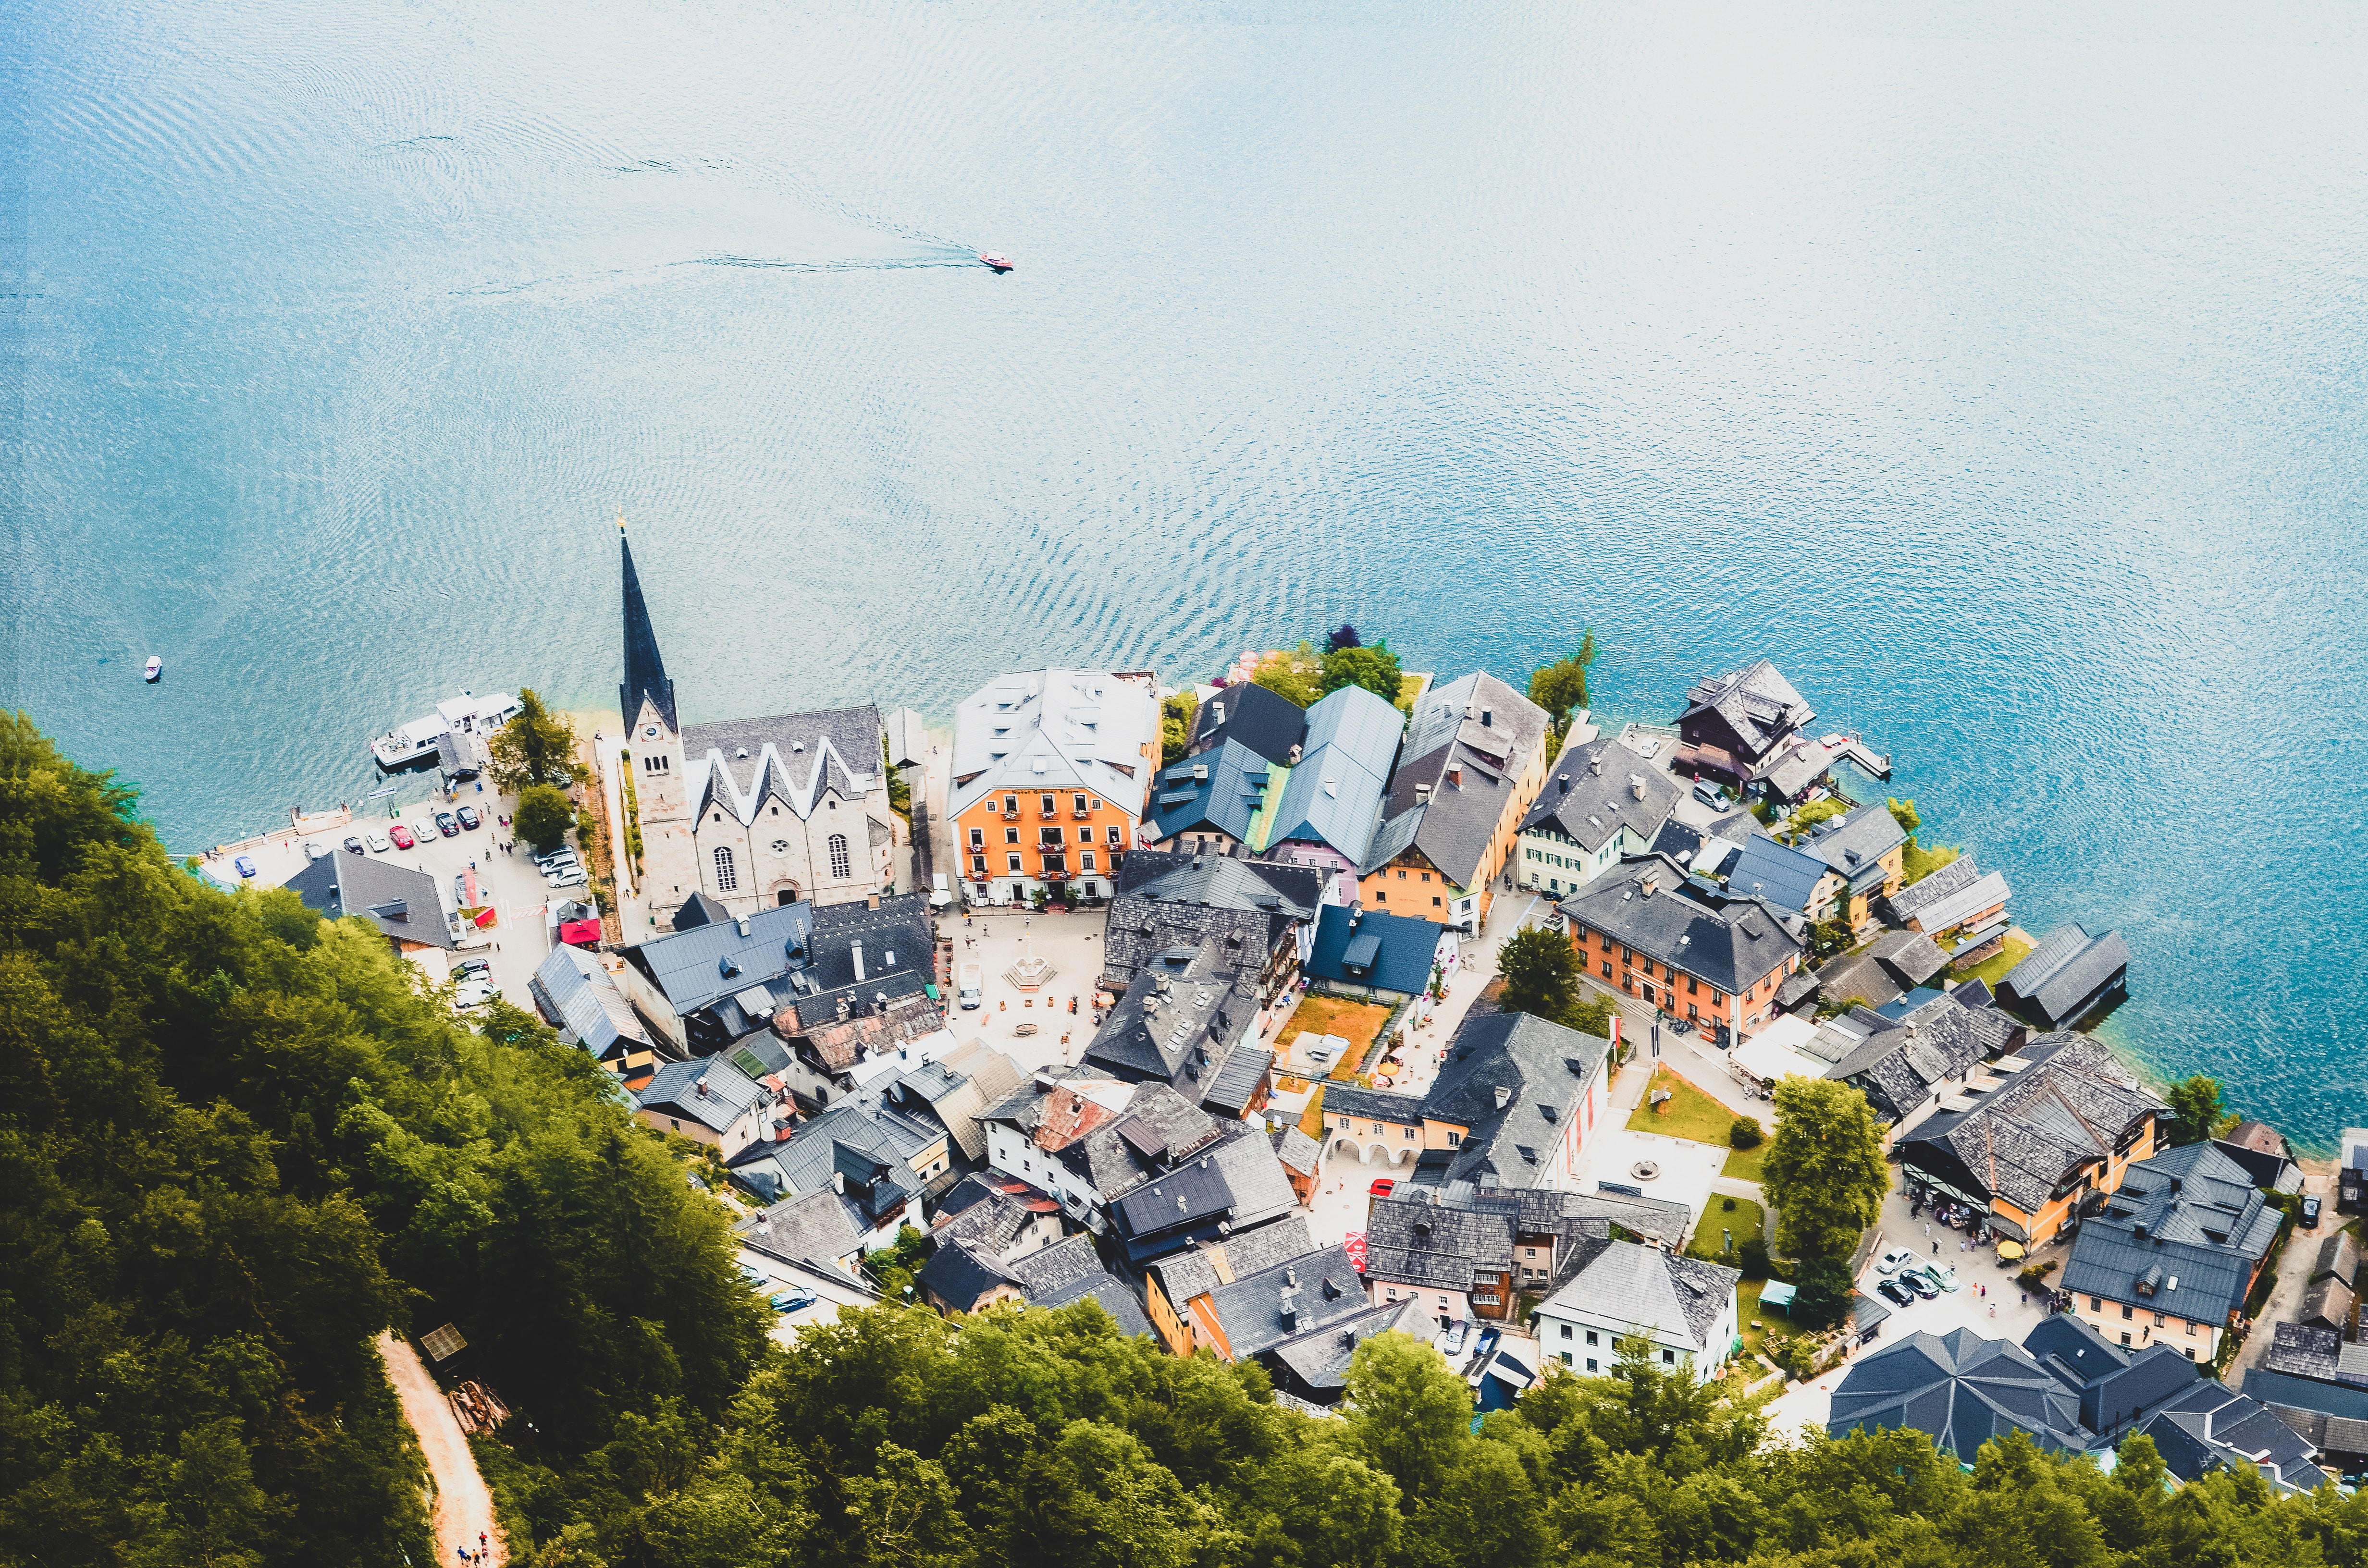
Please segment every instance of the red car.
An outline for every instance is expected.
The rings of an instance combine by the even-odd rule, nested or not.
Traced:
[[[397,848],[407,849],[414,847],[416,843],[410,829],[403,824],[397,824],[391,826],[388,831],[388,838]]]
[[[1370,1196],[1377,1198],[1391,1196],[1395,1184],[1393,1178],[1382,1178],[1374,1181],[1369,1189]]]

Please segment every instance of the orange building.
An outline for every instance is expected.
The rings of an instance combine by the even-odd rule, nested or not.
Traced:
[[[1548,762],[1550,716],[1524,696],[1493,676],[1475,673],[1426,693],[1414,712],[1383,807],[1383,820],[1359,869],[1359,900],[1365,907],[1475,931],[1486,916],[1496,880],[1512,856],[1519,828],[1544,786]]]
[[[950,808],[962,875],[973,903],[1008,903],[1073,887],[1085,898],[1110,896],[1115,872],[1136,840],[1161,744],[1156,678],[1149,673],[1046,669],[1002,676],[962,703],[956,717]]]

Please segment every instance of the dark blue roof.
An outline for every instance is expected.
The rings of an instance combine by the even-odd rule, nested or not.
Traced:
[[[1163,769],[1156,777],[1152,833],[1163,840],[1185,832],[1214,830],[1237,840],[1248,840],[1251,820],[1261,803],[1269,768],[1269,761],[1243,744],[1228,739],[1211,750],[1196,754]],[[1207,777],[1195,779],[1195,769],[1205,771]]]
[[[1304,969],[1310,976],[1340,983],[1370,986],[1411,994],[1424,989],[1429,983],[1440,937],[1447,927],[1433,922],[1373,911],[1358,912],[1352,927],[1350,908],[1326,904],[1320,913],[1313,953]]]
[[[1730,892],[1761,896],[1784,908],[1804,913],[1809,909],[1812,892],[1827,869],[1824,860],[1754,833],[1743,841],[1740,853],[1725,871]]]

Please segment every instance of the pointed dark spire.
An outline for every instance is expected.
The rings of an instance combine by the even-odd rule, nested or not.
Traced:
[[[624,680],[620,689],[622,718],[630,732],[645,699],[655,701],[669,730],[679,733],[673,682],[667,677],[638,578],[620,514],[619,520],[622,569],[623,601]]]

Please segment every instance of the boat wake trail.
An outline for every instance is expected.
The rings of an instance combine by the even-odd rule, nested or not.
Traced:
[[[751,256],[725,254],[704,256],[676,264],[679,266],[720,267],[806,272],[829,272],[908,269],[978,266],[975,255],[961,248],[949,246],[942,253],[918,256],[848,258],[817,260]]]

